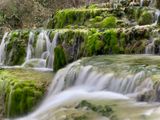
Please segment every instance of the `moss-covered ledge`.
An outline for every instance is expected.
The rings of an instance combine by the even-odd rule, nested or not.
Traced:
[[[2,108],[3,116],[3,117],[12,118],[26,114],[34,110],[38,104],[39,104],[46,92],[48,87],[48,83],[51,82],[52,76],[53,73],[42,73],[34,71],[30,71],[20,70],[22,69],[16,70],[17,69],[13,70],[0,70],[0,103],[2,107],[3,108],[0,107],[1,110]],[[21,73],[21,72],[25,72],[26,73]]]

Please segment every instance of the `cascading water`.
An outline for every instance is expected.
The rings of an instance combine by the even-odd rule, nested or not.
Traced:
[[[155,25],[157,25],[159,20],[160,14],[160,10],[158,8],[155,13]]]
[[[22,67],[31,67],[46,68],[53,69],[54,54],[54,50],[57,44],[57,42],[59,34],[58,32],[56,33],[55,34],[53,40],[50,40],[49,35],[51,34],[47,31],[42,30],[36,38],[36,34],[34,31],[30,31],[29,35],[28,44],[26,50],[26,56],[25,61],[22,65]],[[5,64],[4,62],[6,58],[6,51],[7,45],[10,41],[11,39],[9,37],[12,33],[11,34],[7,32],[4,35],[0,45],[0,64],[4,66]],[[13,50],[9,51],[12,52],[12,51]]]
[[[154,90],[154,84],[150,75],[157,73],[154,69],[152,72],[152,67],[155,68],[155,66],[146,66],[138,65],[133,65],[135,60],[139,59],[142,63],[141,56],[136,56],[135,58],[132,56],[122,56],[115,57],[107,56],[101,57],[93,57],[92,59],[88,58],[81,60],[79,60],[69,65],[65,68],[60,70],[55,77],[50,87],[49,92],[42,104],[37,110],[27,117],[21,118],[18,120],[29,120],[27,119],[34,120],[64,120],[62,119],[54,118],[54,114],[58,113],[57,109],[72,105],[83,100],[129,100],[129,97],[138,98],[136,97],[140,95],[148,92]],[[143,59],[148,61],[151,57],[146,58]],[[108,61],[113,60],[113,64]],[[121,58],[127,58],[126,61]],[[146,120],[144,119],[135,119],[138,120]],[[153,97],[153,101],[157,98]],[[157,62],[158,59],[155,58]],[[153,120],[158,120],[157,118]]]
[[[143,4],[144,0],[140,0],[140,6],[143,7]]]
[[[152,42],[147,45],[145,49],[145,54],[155,54],[155,49],[154,51],[155,47],[155,40],[153,38]]]
[[[27,49],[26,61],[27,61],[32,58],[32,54],[34,50],[33,46],[34,40],[34,33],[32,32],[30,32],[29,36],[29,40],[28,44]]]
[[[3,65],[4,64],[5,56],[5,51],[6,43],[7,45],[6,39],[8,35],[8,33],[7,31],[4,35],[0,45],[0,64]]]
[[[40,67],[42,68],[44,67],[49,68],[53,68],[54,52],[55,47],[56,47],[59,34],[58,31],[55,35],[52,41],[51,39],[50,41],[49,36],[49,32],[45,31],[41,31],[36,42],[36,46],[34,49],[33,45],[35,40],[34,39],[34,33],[32,32],[30,32],[29,40],[27,50],[26,62],[22,65],[25,66],[29,66],[27,65],[32,64],[31,66],[34,66],[33,64],[36,63],[38,64],[35,66]]]
[[[54,37],[51,43],[48,39],[47,44],[47,55],[48,53],[47,57],[48,61],[47,67],[49,68],[53,68],[54,54],[54,50],[57,44],[57,40],[58,40],[59,33],[57,32]],[[42,54],[42,59],[44,57]]]

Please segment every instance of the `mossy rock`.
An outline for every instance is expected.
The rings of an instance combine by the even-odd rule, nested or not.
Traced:
[[[35,106],[40,99],[41,99],[44,94],[44,88],[42,87],[37,87],[35,82],[31,81],[22,81],[16,80],[15,83],[12,83],[13,80],[12,79],[8,85],[7,84],[6,99],[6,111],[7,117],[16,117],[16,116],[25,114],[32,110],[33,110],[33,106]]]
[[[120,51],[120,45],[117,38],[117,31],[112,29],[110,30],[106,30],[104,33],[104,40],[105,44],[104,51],[109,54],[118,54]]]
[[[141,15],[138,21],[139,26],[140,25],[144,25],[151,24],[153,23],[153,14],[149,12],[145,11],[141,14]]]
[[[159,10],[160,8],[160,0],[156,0],[156,6]]]
[[[66,56],[62,46],[58,45],[54,50],[54,64],[53,69],[56,71],[63,67],[67,64]]]
[[[100,36],[101,38],[101,34],[97,32],[93,33],[90,33],[89,37],[88,35],[88,41],[87,39],[86,46],[87,52],[89,56],[92,55],[94,55],[102,53],[104,45],[104,43],[101,39]]]
[[[116,17],[112,16],[105,18],[101,23],[101,27],[104,28],[115,28],[116,27],[116,23],[117,21]]]
[[[29,35],[29,31],[27,30],[23,30],[25,31],[12,31],[10,34],[10,39],[7,41],[9,41],[6,48],[6,54],[9,55],[5,57],[7,57],[6,59],[6,63],[4,64],[11,65],[21,65],[25,60],[26,52],[26,48],[28,43]]]
[[[92,18],[96,18],[94,17],[98,16],[105,11],[107,10],[103,8],[99,9],[88,9],[80,8],[82,9],[78,8],[80,9],[69,9],[61,10],[56,13],[54,17],[54,20],[55,28],[62,28],[68,25],[75,25],[75,24],[80,26],[84,25],[85,22]]]
[[[3,109],[5,109],[5,117],[12,118],[17,117],[21,115],[27,114],[35,109],[36,106],[36,104],[37,106],[41,99],[43,97],[46,90],[45,86],[45,82],[32,80],[21,80],[17,78],[17,77],[13,75],[9,72],[4,70],[0,70],[0,81],[1,85],[0,86],[0,97],[2,97],[5,105]]]

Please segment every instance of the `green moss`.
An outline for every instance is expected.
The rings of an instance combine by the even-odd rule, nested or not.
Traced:
[[[66,60],[66,56],[64,51],[62,47],[63,46],[58,45],[54,50],[54,65],[53,69],[56,71],[65,66],[67,62]]]
[[[101,27],[106,28],[115,28],[116,26],[116,20],[117,22],[116,17],[110,16],[112,17],[108,17],[104,19],[101,23]]]
[[[3,12],[1,10],[0,13],[0,25],[3,25],[5,21],[6,18]]]
[[[2,103],[0,103],[0,105],[3,105],[3,111],[5,115],[4,117],[14,118],[22,115],[27,114],[35,109],[36,105],[38,105],[43,96],[46,91],[46,84],[48,84],[47,81],[44,81],[44,78],[48,80],[45,75],[44,77],[43,74],[45,73],[40,73],[33,71],[32,72],[33,75],[31,75],[31,71],[29,72],[28,70],[19,70],[16,69],[12,70],[0,70],[0,96],[1,100],[0,102],[4,102]],[[52,75],[51,78],[49,79],[52,79]],[[26,73],[24,72],[26,71]],[[51,72],[50,74],[52,74]],[[35,75],[36,74],[38,75]],[[48,75],[47,76],[48,78]],[[33,77],[30,77],[31,76]]]
[[[118,54],[120,51],[121,50],[120,47],[117,37],[117,32],[116,31],[111,29],[112,30],[106,30],[103,35],[104,35],[104,39],[105,45],[104,49],[106,53],[111,54],[111,53],[114,54]]]
[[[7,73],[1,73],[1,79],[6,82],[5,87],[5,106],[5,112],[6,116],[10,118],[11,117],[18,117],[16,116],[26,114],[31,111],[32,111],[34,107],[41,99],[44,94],[45,90],[45,87],[44,89],[43,84],[39,86],[38,85],[35,81],[32,80],[22,81],[14,78],[14,76],[12,76]]]
[[[87,109],[93,111],[102,115],[103,116],[109,117],[110,118],[114,120],[118,119],[117,118],[114,114],[114,112],[112,108],[110,106],[106,105],[104,106],[100,105],[96,105],[84,100],[82,101],[81,101],[77,107],[78,108],[88,107],[87,108]]]
[[[75,24],[80,26],[84,25],[84,24],[86,21],[99,15],[106,10],[104,9],[64,9],[66,10],[62,10],[58,11],[54,17],[54,20],[55,28],[62,28],[64,27],[73,24],[71,25],[75,25]]]
[[[153,23],[153,17],[152,13],[145,11],[141,14],[141,15],[138,21],[138,24],[141,25],[145,25]]]
[[[129,20],[134,20],[136,18],[137,8],[138,7],[127,7],[125,11],[126,14]]]
[[[103,41],[100,39],[101,34],[97,32],[93,33],[89,33],[91,34],[88,36],[87,44],[86,42],[86,47],[88,54],[88,55],[92,55],[97,54],[101,52],[104,45]]]
[[[28,30],[24,30],[22,31],[12,31],[10,34],[9,40],[7,41],[9,41],[7,45],[6,51],[8,56],[5,57],[7,57],[5,62],[7,62],[4,64],[11,65],[20,65],[24,62],[26,54],[26,49],[28,42],[29,36],[29,32]]]

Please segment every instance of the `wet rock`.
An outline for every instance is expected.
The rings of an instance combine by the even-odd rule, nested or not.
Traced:
[[[159,10],[160,8],[160,0],[156,0],[156,6]]]

